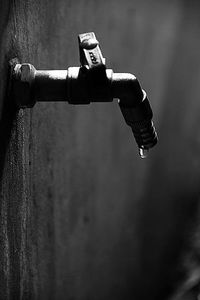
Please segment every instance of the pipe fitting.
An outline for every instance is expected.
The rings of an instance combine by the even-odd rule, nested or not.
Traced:
[[[23,64],[19,64],[17,63],[14,68],[13,77],[13,95],[15,99],[17,106],[24,108],[28,107],[32,107],[36,104],[35,96],[33,91],[33,87],[35,82],[35,74],[36,70],[35,70],[34,66],[28,63]]]
[[[137,105],[141,103],[143,100],[143,93],[140,85],[138,80],[137,79],[133,74],[127,73],[113,73],[112,80],[112,87],[111,85],[113,98],[117,98],[120,99],[120,105],[128,107],[132,107]]]

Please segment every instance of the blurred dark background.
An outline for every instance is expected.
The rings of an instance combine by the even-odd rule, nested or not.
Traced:
[[[0,299],[57,299],[80,300],[144,300],[170,299],[173,294],[175,300],[197,299],[199,284],[200,229],[198,230],[200,182],[200,9],[200,1],[118,0],[100,1],[90,0],[0,1],[0,103],[1,111],[0,134],[0,282]],[[14,111],[7,96],[8,62],[12,57],[18,57],[20,61],[32,63],[37,69],[62,69],[79,65],[77,34],[93,30],[100,42],[103,54],[107,60],[107,67],[117,72],[129,72],[135,74],[148,94],[154,113],[154,120],[159,136],[159,143],[150,153],[148,159],[141,161],[130,128],[126,125],[116,102],[92,104],[88,106],[71,106],[66,103],[39,103],[32,109]]]

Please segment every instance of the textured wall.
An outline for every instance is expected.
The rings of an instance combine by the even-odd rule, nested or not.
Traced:
[[[199,1],[161,1],[151,0],[97,1],[93,0],[77,1],[63,0],[7,1],[0,1],[0,106],[1,112],[0,139],[0,299],[131,300],[149,300],[164,299],[176,286],[185,273],[184,263],[188,269],[192,263],[190,257],[198,257],[198,250],[193,256],[185,253],[192,253],[192,245],[197,248],[198,232],[196,242],[190,243],[198,209],[200,168],[200,147],[199,128],[200,112],[199,91],[200,69],[199,51],[200,45]],[[62,69],[79,64],[78,57],[77,34],[93,30],[101,43],[101,47],[108,66],[116,72],[134,72],[151,99],[159,134],[160,142],[145,161],[139,159],[131,131],[126,125],[116,103],[95,104],[74,107],[64,103],[39,103],[32,109],[14,111],[6,94],[9,59],[17,56],[21,62],[29,62],[39,69]],[[195,271],[198,266],[195,259]],[[198,274],[194,286],[199,279]]]

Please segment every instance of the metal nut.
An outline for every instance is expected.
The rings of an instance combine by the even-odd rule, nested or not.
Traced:
[[[31,74],[32,76],[32,69],[31,64],[22,64],[20,68],[21,74],[21,81],[26,82],[32,83],[31,82],[32,78]]]
[[[22,108],[25,107],[33,107],[36,101],[35,102],[33,90],[33,85],[35,78],[35,73],[36,71],[33,65],[26,63],[22,64],[16,64],[15,68],[14,69],[14,94],[16,101],[17,106]]]

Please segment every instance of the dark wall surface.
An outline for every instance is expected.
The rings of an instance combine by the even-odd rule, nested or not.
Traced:
[[[200,279],[198,264],[199,251],[198,218],[200,167],[200,103],[199,99],[200,63],[199,55],[200,43],[200,6],[198,1],[161,1],[151,0],[97,1],[93,0],[77,1],[63,0],[7,1],[0,1],[0,107],[1,111],[0,136],[0,299],[135,300],[165,300],[188,275],[190,279],[185,286],[188,291],[192,290],[190,298],[175,298],[192,300]],[[33,109],[15,111],[6,93],[8,78],[8,61],[17,56],[21,62],[30,62],[38,69],[65,69],[70,66],[79,66],[77,35],[88,31],[95,32],[107,61],[107,66],[117,72],[130,72],[136,74],[151,101],[159,136],[159,143],[146,160],[140,160],[130,129],[126,125],[116,103],[102,103],[85,106],[71,106],[66,103],[37,103]]]

